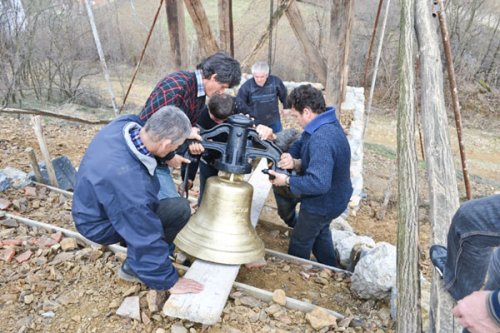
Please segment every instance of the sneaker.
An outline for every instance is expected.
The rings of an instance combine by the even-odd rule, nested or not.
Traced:
[[[443,278],[444,270],[447,258],[447,248],[443,246],[439,245],[432,245],[429,250],[430,256],[431,261],[441,278]]]
[[[132,271],[126,260],[125,260],[120,268],[118,272],[118,276],[122,279],[129,282],[137,282],[141,283],[140,279],[137,277],[136,273]]]

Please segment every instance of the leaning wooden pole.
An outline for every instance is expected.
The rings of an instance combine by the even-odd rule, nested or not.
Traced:
[[[373,48],[377,29],[381,11],[383,3],[383,0],[379,0],[379,2],[374,25],[373,30],[370,41],[369,49],[367,55],[367,59],[365,64],[364,73],[363,86],[366,92],[367,87],[368,75],[369,70],[371,62],[371,55]]]
[[[129,94],[134,81],[135,81],[136,76],[139,68],[142,63],[146,49],[148,45],[153,31],[163,4],[164,0],[160,0],[160,3],[156,12],[154,19],[147,36],[144,47],[143,48],[138,62],[135,69],[131,80],[128,87],[121,107],[120,108],[119,113],[121,113],[123,109]]]
[[[446,245],[447,233],[453,216],[459,205],[459,196],[458,192],[456,174],[448,131],[448,120],[445,103],[442,56],[436,31],[438,23],[432,19],[431,10],[428,0],[416,0],[416,33],[419,49],[420,97],[420,105],[424,146],[426,153],[426,165],[429,205],[429,218],[431,223],[432,233],[431,244],[439,244]],[[453,320],[452,310],[454,301],[444,287],[443,281],[437,272],[433,271],[431,288],[430,293],[429,328],[428,332],[461,332],[457,322]]]
[[[464,143],[463,145],[462,128],[461,114],[458,96],[458,92],[452,57],[451,49],[448,30],[447,31],[446,17],[443,5],[442,0],[436,0],[439,7],[437,13],[439,21],[443,45],[446,59],[450,90],[452,101],[452,105],[455,117],[455,121],[462,166],[463,175],[467,199],[472,199],[472,195],[469,175],[465,150]]]
[[[420,282],[418,240],[418,200],[417,157],[415,139],[416,116],[415,109],[415,91],[414,60],[413,54],[414,50],[414,0],[401,1],[401,11],[398,71],[399,75],[398,127],[397,136],[398,190],[398,219],[397,242],[397,275],[396,284],[398,292],[397,297],[396,332],[421,332],[420,295]]]
[[[85,4],[93,35],[95,43],[98,53],[105,80],[106,80],[108,86],[108,90],[111,96],[111,100],[113,108],[115,115],[119,115],[119,111],[116,104],[116,100],[114,92],[111,83],[109,73],[105,59],[103,51],[99,37],[96,26],[92,10],[89,0],[85,0]]]

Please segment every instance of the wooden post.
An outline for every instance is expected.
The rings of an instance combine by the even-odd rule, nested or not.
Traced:
[[[166,8],[167,20],[172,62],[174,65],[175,70],[180,70],[188,63],[187,52],[187,47],[185,27],[184,10],[183,1],[173,0],[166,0]]]
[[[230,54],[231,33],[230,28],[230,16],[231,18],[230,12],[233,10],[230,6],[230,0],[218,0],[218,11],[219,33],[219,44],[220,48]]]
[[[459,206],[459,198],[455,170],[448,132],[448,119],[445,105],[442,63],[438,37],[436,33],[436,22],[432,20],[431,9],[427,0],[416,0],[416,35],[419,48],[419,54],[420,63],[419,67],[421,92],[420,105],[424,146],[426,153],[426,168],[428,185],[429,213],[432,229],[431,244],[441,244],[446,245],[448,232],[452,217]],[[443,286],[443,281],[437,273],[433,272],[431,288],[431,301],[429,314],[430,326],[429,332],[461,332],[457,322],[453,320],[452,310],[454,301]]]
[[[418,198],[417,157],[415,141],[415,130],[416,120],[415,105],[414,51],[413,33],[414,23],[414,0],[401,1],[401,11],[398,71],[399,75],[398,127],[397,145],[398,183],[398,220],[397,243],[397,275],[396,284],[398,292],[397,299],[396,332],[419,332],[421,328],[420,299],[420,282],[418,240]]]
[[[36,156],[34,150],[30,147],[25,150],[28,155],[30,161],[30,165],[35,175],[36,180],[41,183],[43,183],[44,182],[43,177],[40,170]]]
[[[50,183],[52,186],[59,187],[56,175],[53,167],[52,162],[46,143],[43,133],[40,116],[32,116],[31,119],[34,131],[38,141],[42,154],[44,158],[49,178]]]
[[[185,0],[185,4],[188,11],[192,20],[197,34],[197,38],[198,42],[206,56],[210,55],[217,52],[219,48],[213,34],[211,29],[204,9],[202,4],[200,0]]]
[[[350,39],[354,12],[353,8],[354,4],[354,0],[343,0],[341,1],[334,1],[330,11],[330,48],[328,60],[328,68],[326,76],[326,99],[328,104],[332,105],[336,105],[339,113],[341,112],[341,103],[344,101],[348,78],[348,60],[350,45]]]
[[[296,0],[292,0],[288,8],[285,12],[291,27],[295,35],[301,44],[302,46],[302,50],[309,61],[313,72],[317,75],[319,82],[325,83],[326,81],[327,66],[325,61],[322,57],[317,48],[309,38],[304,28],[306,25],[300,13]]]
[[[93,14],[91,6],[89,0],[85,0],[85,4],[93,35],[95,43],[98,53],[105,80],[106,80],[108,86],[108,90],[111,96],[111,100],[113,108],[115,115],[119,115],[119,111],[116,104],[116,100],[114,92],[111,83],[107,66],[102,48],[97,30],[95,23]]]
[[[447,29],[446,18],[442,0],[436,0],[439,7],[437,13],[439,20],[443,44],[447,65],[447,69],[449,80],[453,111],[454,111],[456,128],[461,159],[463,175],[467,199],[472,199],[472,195],[465,149],[462,136],[462,128],[460,107],[458,97],[458,92],[452,57],[448,31]]]

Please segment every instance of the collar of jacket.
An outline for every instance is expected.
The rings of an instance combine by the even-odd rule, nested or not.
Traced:
[[[335,112],[336,111],[334,107],[327,107],[325,111],[326,112],[321,113],[308,124],[304,127],[304,131],[310,134],[314,133],[318,128],[325,124],[338,122],[336,117]]]
[[[150,175],[154,177],[155,170],[157,166],[157,163],[155,158],[151,156],[147,156],[138,151],[131,139],[129,131],[133,127],[141,128],[141,126],[134,122],[128,122],[123,128],[122,132],[125,140],[129,149],[134,156],[146,167]]]

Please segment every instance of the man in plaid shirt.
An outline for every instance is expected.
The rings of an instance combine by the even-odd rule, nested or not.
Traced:
[[[219,52],[204,59],[196,68],[195,72],[181,71],[172,73],[163,78],[156,86],[149,97],[138,117],[144,122],[163,106],[170,105],[178,106],[188,117],[192,126],[197,124],[198,117],[205,104],[206,96],[210,97],[216,94],[223,93],[225,89],[238,85],[241,78],[241,72],[239,62],[223,52]],[[190,161],[173,152],[166,156],[163,167],[158,167],[156,172],[160,183],[159,199],[179,196],[167,166],[178,168],[183,164]],[[193,127],[189,138],[201,140],[198,129]],[[200,145],[192,145],[190,149],[192,153],[201,153],[204,148]]]

